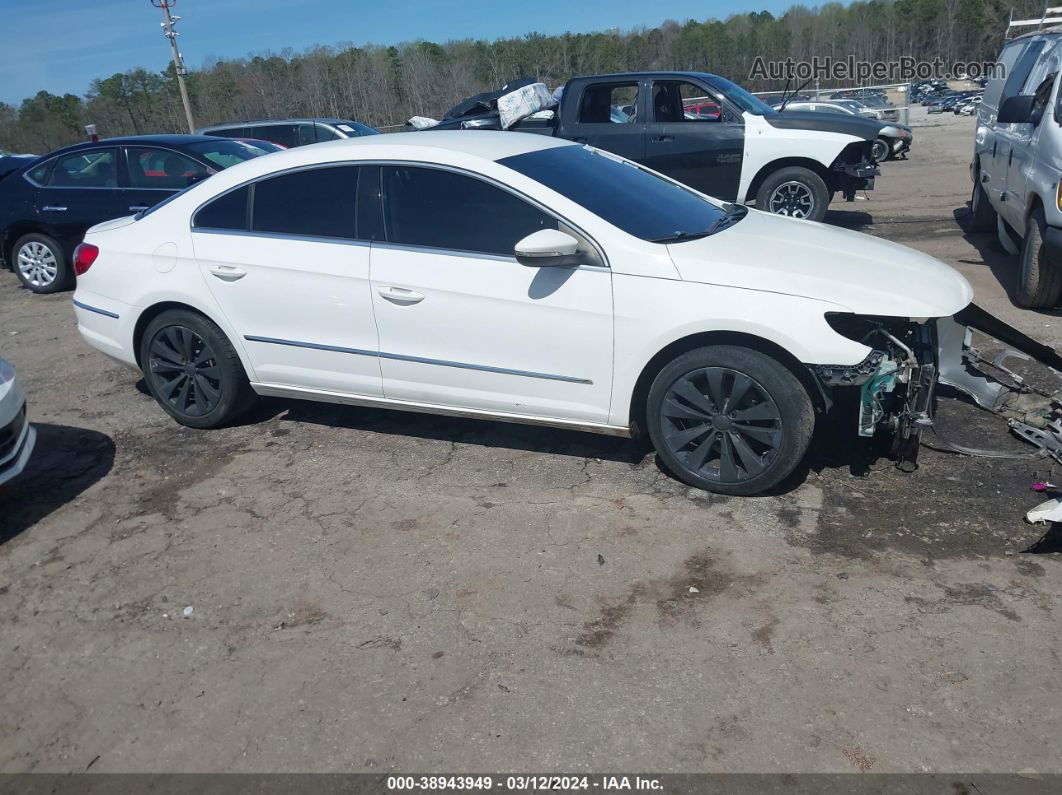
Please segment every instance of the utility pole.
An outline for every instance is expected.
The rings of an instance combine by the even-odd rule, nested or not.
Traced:
[[[171,15],[170,9],[178,0],[150,0],[153,6],[162,9],[164,18],[161,24],[165,37],[169,40],[178,83],[189,131],[189,133],[194,133],[195,127],[189,97],[184,78],[187,72],[184,65],[182,57],[177,46],[176,39],[179,34],[174,30],[175,23],[182,17]]]

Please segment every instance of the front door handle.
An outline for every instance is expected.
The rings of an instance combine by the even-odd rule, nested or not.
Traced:
[[[41,208],[44,212],[65,212],[68,208],[65,206],[48,205]]]
[[[246,275],[246,271],[236,267],[219,265],[220,266],[212,266],[208,269],[212,275],[224,281],[233,282],[242,278]]]
[[[142,212],[148,209],[148,205],[135,205],[128,208],[130,212]]]
[[[379,294],[385,299],[397,304],[406,305],[410,305],[418,303],[426,297],[423,294],[404,288],[392,286],[387,286],[379,289]]]

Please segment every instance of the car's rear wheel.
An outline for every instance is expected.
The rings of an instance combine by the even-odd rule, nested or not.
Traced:
[[[883,162],[888,159],[891,149],[889,142],[882,138],[876,138],[871,145],[871,158],[877,162]]]
[[[1013,301],[1019,306],[1029,308],[1044,308],[1056,306],[1062,291],[1062,268],[1059,263],[1057,254],[1044,244],[1044,231],[1046,224],[1043,211],[1037,208],[1029,219],[1019,257],[1019,266]]]
[[[140,363],[148,389],[163,409],[181,424],[196,428],[214,428],[230,422],[251,407],[255,398],[239,358],[229,340],[216,324],[199,314],[186,310],[165,311],[150,322],[142,335],[140,346]]]
[[[997,215],[989,200],[983,185],[979,178],[975,180],[970,202],[970,215],[969,230],[975,232],[995,232],[997,228]]]
[[[61,245],[50,236],[39,233],[30,233],[17,240],[12,250],[12,258],[15,272],[22,284],[35,293],[44,294],[52,293],[68,288],[72,282],[72,274],[69,263]]]
[[[780,169],[767,177],[759,188],[756,198],[757,209],[776,214],[815,221],[821,221],[825,216],[829,201],[829,191],[823,179],[812,170],[797,165]]]
[[[684,353],[665,366],[655,378],[647,397],[646,416],[650,437],[660,457],[670,471],[686,483],[709,491],[734,495],[757,495],[775,486],[792,473],[805,455],[814,427],[814,413],[810,397],[796,376],[777,360],[755,350],[734,346],[707,346]]]

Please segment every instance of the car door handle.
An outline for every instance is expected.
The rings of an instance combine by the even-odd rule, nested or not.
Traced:
[[[674,140],[674,137],[670,135],[662,135],[655,137],[651,138],[651,142],[657,143],[658,142],[670,142]]]
[[[61,206],[50,205],[40,208],[46,212],[65,212],[68,208],[65,206]]]
[[[148,205],[135,205],[128,208],[130,212],[142,212],[148,209]]]
[[[392,286],[387,286],[379,289],[379,294],[385,299],[397,304],[410,305],[418,303],[426,297],[423,294],[404,288]]]
[[[208,269],[212,275],[224,281],[233,282],[242,278],[246,275],[246,271],[232,266],[212,266]]]

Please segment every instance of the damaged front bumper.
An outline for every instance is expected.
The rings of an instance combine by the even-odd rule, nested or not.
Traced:
[[[931,430],[944,448],[957,453],[998,457],[1028,457],[957,445],[944,439],[933,428],[934,397],[938,383],[967,394],[980,407],[1004,417],[1015,435],[1041,449],[1032,455],[1050,455],[1062,463],[1062,403],[1054,395],[1034,388],[1006,365],[1013,358],[1037,361],[1062,379],[1062,356],[1052,348],[1036,341],[972,303],[954,316],[918,321],[837,313],[826,317],[836,332],[873,348],[864,361],[854,366],[810,365],[809,369],[825,393],[844,387],[859,388],[857,434],[866,438],[882,432],[892,434],[892,453],[898,464],[914,468],[923,431]],[[1003,350],[991,359],[973,344],[974,331],[996,341]]]

